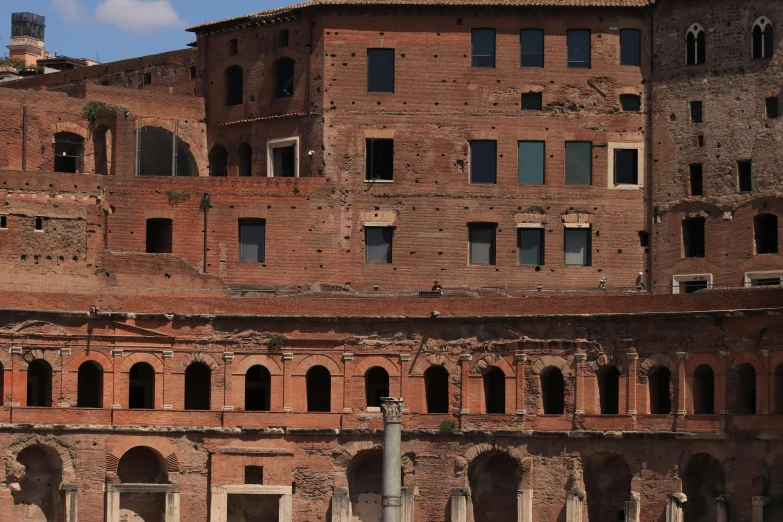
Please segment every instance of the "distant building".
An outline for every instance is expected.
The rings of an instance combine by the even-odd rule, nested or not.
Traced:
[[[25,12],[12,14],[12,26],[10,44],[7,46],[9,50],[9,57],[23,60],[26,66],[36,66],[39,59],[45,59],[49,58],[49,54],[45,49],[45,17],[33,13]]]

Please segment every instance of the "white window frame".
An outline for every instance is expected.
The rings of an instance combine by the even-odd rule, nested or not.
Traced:
[[[783,284],[783,271],[762,271],[760,272],[745,272],[744,277],[744,286],[748,288],[752,287],[752,280],[765,279],[780,278]]]
[[[686,282],[703,281],[707,281],[707,289],[711,289],[713,285],[713,276],[710,272],[706,274],[696,274],[674,275],[672,278],[672,294],[676,295],[680,294],[680,284]]]
[[[692,33],[694,36],[694,44],[695,46],[694,51],[695,61],[693,65],[705,65],[703,64],[699,64],[698,59],[698,38],[699,32],[704,32],[703,28],[700,24],[696,23],[689,28],[686,34],[686,65],[688,64],[687,61],[688,50],[687,47],[687,35]],[[705,50],[705,58],[706,56],[706,48]],[[705,33],[705,40],[706,38],[706,31]]]
[[[773,26],[773,32],[774,30],[774,26],[769,19],[769,17],[764,16],[760,16],[755,22],[752,27],[751,32],[752,37],[753,30],[757,27],[759,27],[762,33],[761,59],[772,58],[765,55],[765,31],[767,26]],[[753,59],[753,39],[751,36],[751,56]]]
[[[281,148],[293,145],[295,146],[294,157],[294,177],[299,178],[299,136],[294,137],[270,140],[267,141],[267,177],[274,178],[274,163],[273,150],[276,148]]]
[[[607,145],[608,156],[607,160],[608,168],[608,188],[622,190],[637,190],[644,187],[645,159],[644,151],[645,147],[643,142],[632,143],[616,142],[609,142]],[[637,184],[616,184],[614,179],[615,153],[616,149],[633,149],[637,150],[638,163]]]

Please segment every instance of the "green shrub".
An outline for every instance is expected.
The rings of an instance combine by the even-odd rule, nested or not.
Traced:
[[[286,339],[283,335],[273,335],[268,342],[268,348],[271,350],[276,350],[281,348],[284,346]]]
[[[85,120],[89,121],[91,123],[95,123],[102,112],[106,109],[106,105],[104,103],[95,101],[90,101],[84,106],[82,114]]]
[[[439,426],[438,430],[438,434],[447,435],[453,435],[456,431],[456,423],[453,421],[443,421]]]

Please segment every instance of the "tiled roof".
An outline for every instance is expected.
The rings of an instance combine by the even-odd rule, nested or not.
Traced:
[[[385,5],[392,6],[468,6],[483,7],[506,6],[603,7],[646,7],[654,4],[657,0],[311,0],[305,2],[222,20],[204,23],[190,27],[187,31],[198,32],[209,27],[239,22],[267,19],[285,15],[298,9],[317,6]]]

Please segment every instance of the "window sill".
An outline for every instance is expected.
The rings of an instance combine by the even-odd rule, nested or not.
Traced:
[[[609,188],[613,190],[639,190],[644,188],[642,184],[622,184],[613,183]]]
[[[373,179],[364,179],[364,183],[392,183],[395,181],[393,180]]]

